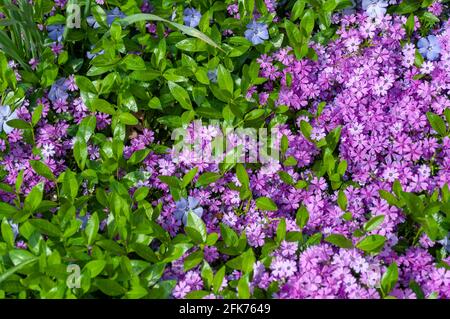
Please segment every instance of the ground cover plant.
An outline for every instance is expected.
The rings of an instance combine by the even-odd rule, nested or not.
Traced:
[[[450,43],[449,2],[444,0],[226,0],[158,1],[142,0],[14,0],[0,0],[0,298],[398,298],[450,298],[450,91]]]

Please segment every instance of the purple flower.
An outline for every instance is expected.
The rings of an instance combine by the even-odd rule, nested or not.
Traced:
[[[198,207],[199,203],[199,200],[193,197],[189,196],[187,199],[183,198],[175,203],[176,204],[176,208],[174,212],[176,219],[181,220],[186,226],[187,222],[188,212],[192,212],[198,216],[198,217],[202,217],[203,212],[203,208],[202,207]]]
[[[264,41],[269,39],[268,29],[267,25],[263,23],[259,23],[255,21],[253,21],[247,25],[247,29],[244,34],[247,40],[251,41],[253,45],[257,45],[263,43]]]
[[[439,57],[441,49],[438,39],[435,35],[429,35],[428,37],[420,39],[417,44],[419,52],[423,55],[422,56],[427,58],[428,60],[433,61],[437,59]]]
[[[13,128],[8,125],[7,122],[11,120],[16,119],[18,118],[17,111],[17,110],[12,111],[9,105],[1,106],[0,104],[0,132],[4,131],[6,134],[10,134],[12,132]]]
[[[68,88],[66,83],[66,79],[62,78],[60,78],[52,85],[50,91],[48,95],[48,98],[53,102],[57,102],[55,101],[60,100],[64,101],[67,100],[68,96],[69,96],[67,92]]]
[[[190,27],[196,27],[199,23],[202,16],[200,12],[192,8],[186,8],[184,11],[183,20],[185,25],[189,26]]]
[[[54,41],[56,41],[61,42],[63,37],[64,29],[64,25],[62,24],[54,24],[56,25],[51,25],[47,26],[48,33],[48,37]]]

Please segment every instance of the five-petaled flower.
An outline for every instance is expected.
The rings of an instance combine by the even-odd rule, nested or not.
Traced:
[[[426,58],[431,61],[435,60],[439,57],[441,49],[438,39],[435,35],[429,35],[428,37],[420,39],[417,44],[419,52]]]
[[[384,0],[363,0],[362,3],[362,9],[365,10],[368,16],[374,18],[382,18],[385,14],[387,10],[386,8],[389,4]]]
[[[183,18],[184,24],[190,27],[196,27],[200,22],[201,17],[202,17],[201,13],[193,8],[186,8],[183,13],[184,13]]]
[[[181,220],[186,226],[189,212],[193,212],[195,214],[199,217],[201,217],[203,213],[203,208],[198,206],[199,204],[199,200],[193,197],[189,196],[187,199],[183,198],[176,202],[176,208],[174,212],[176,219]]]
[[[61,42],[63,37],[64,31],[64,25],[62,24],[53,24],[55,25],[51,25],[47,26],[48,36],[48,37],[54,41],[56,41]]]
[[[261,23],[254,21],[250,22],[252,23],[247,24],[247,29],[244,34],[247,40],[251,41],[253,45],[257,45],[263,43],[264,41],[269,39],[268,28],[267,24]]]

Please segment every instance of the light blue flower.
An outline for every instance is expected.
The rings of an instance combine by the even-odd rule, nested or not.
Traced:
[[[88,212],[86,215],[82,216],[78,216],[78,218],[76,218],[82,222],[82,224],[80,225],[80,229],[84,230],[86,227],[89,220],[91,216]]]
[[[62,78],[60,78],[52,85],[50,91],[48,95],[48,98],[53,102],[57,101],[58,99],[62,100],[66,100],[67,99],[69,95],[67,92],[68,88],[66,84],[66,79]]]
[[[48,37],[54,41],[56,41],[61,42],[63,37],[64,29],[64,25],[62,24],[54,24],[56,25],[51,25],[47,26],[48,36]]]
[[[382,18],[385,14],[387,10],[388,3],[384,0],[363,0],[362,3],[362,9],[365,10],[368,16],[374,18]]]
[[[125,18],[127,16],[117,7],[107,13],[106,20],[108,26],[112,26],[111,25],[116,18],[121,19]]]
[[[247,40],[251,41],[253,45],[257,45],[263,43],[264,41],[269,39],[268,29],[267,25],[263,23],[259,23],[255,21],[253,21],[247,25],[247,29],[244,34]]]
[[[176,204],[176,208],[174,212],[175,218],[182,221],[185,226],[187,223],[188,212],[192,212],[195,214],[199,217],[202,217],[203,212],[203,208],[202,207],[198,207],[199,203],[199,200],[193,197],[189,196],[187,199],[183,198],[175,203]]]
[[[19,233],[19,229],[17,224],[16,224],[11,221],[9,221],[9,223],[13,232],[13,236],[14,240],[15,241]]]
[[[217,83],[218,70],[216,69],[212,70],[210,70],[207,72],[207,76],[210,81],[214,83]]]
[[[202,16],[200,12],[192,8],[186,8],[184,11],[183,20],[185,25],[191,27],[196,27],[200,22],[200,20]]]
[[[18,119],[17,111],[16,110],[12,111],[11,110],[10,106],[7,105],[3,106],[0,105],[0,132],[4,131],[7,134],[11,133],[13,129],[13,128],[8,125],[7,122],[14,119]]]
[[[91,60],[92,59],[100,55],[104,54],[104,50],[101,50],[97,52],[92,52],[92,50],[93,50],[95,46],[93,44],[91,47],[91,51],[87,51],[86,54],[87,58]]]
[[[434,61],[435,60],[439,57],[441,49],[439,42],[436,36],[432,35],[429,35],[428,37],[420,39],[417,44],[419,52],[430,61]]]
[[[96,29],[100,27],[99,23],[96,20],[93,16],[88,16],[86,19],[87,24],[94,29]]]
[[[442,240],[438,241],[438,243],[440,243],[447,252],[450,252],[450,233]]]

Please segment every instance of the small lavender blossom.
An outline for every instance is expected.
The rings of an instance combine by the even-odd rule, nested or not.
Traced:
[[[250,22],[252,23],[247,24],[247,29],[244,34],[247,40],[251,41],[253,45],[257,45],[263,43],[264,41],[269,39],[268,29],[267,25],[263,23],[259,23],[255,21]]]
[[[111,25],[116,18],[121,19],[125,18],[127,16],[117,7],[107,13],[106,20],[108,26],[112,26]]]
[[[189,26],[190,27],[196,27],[199,23],[202,16],[200,12],[192,8],[186,8],[184,11],[183,20],[185,25]]]
[[[374,18],[382,18],[385,14],[387,10],[388,3],[384,0],[363,0],[362,3],[362,9],[365,10],[368,16]]]
[[[63,37],[64,29],[64,25],[62,24],[54,24],[56,25],[51,25],[47,26],[48,36],[48,37],[54,41],[56,41],[61,42]]]
[[[417,44],[419,52],[430,61],[434,61],[435,60],[439,57],[441,49],[438,39],[435,35],[429,35],[428,37],[420,39]]]
[[[60,78],[52,85],[48,95],[48,98],[53,102],[57,102],[55,101],[60,100],[64,101],[67,100],[68,96],[69,96],[67,92],[68,89],[65,78]]]
[[[0,132],[4,131],[6,134],[10,134],[13,130],[13,128],[7,124],[7,122],[14,119],[18,119],[17,110],[12,111],[9,105],[1,106],[0,104]]]
[[[22,240],[18,241],[16,244],[16,248],[21,249],[26,249],[24,250],[28,249],[28,247],[26,243]]]
[[[193,197],[189,196],[187,199],[183,198],[175,203],[176,205],[176,209],[174,212],[176,219],[181,220],[186,226],[187,222],[188,212],[192,212],[198,216],[198,217],[202,217],[203,212],[203,208],[202,207],[198,207],[199,203],[199,200]]]

